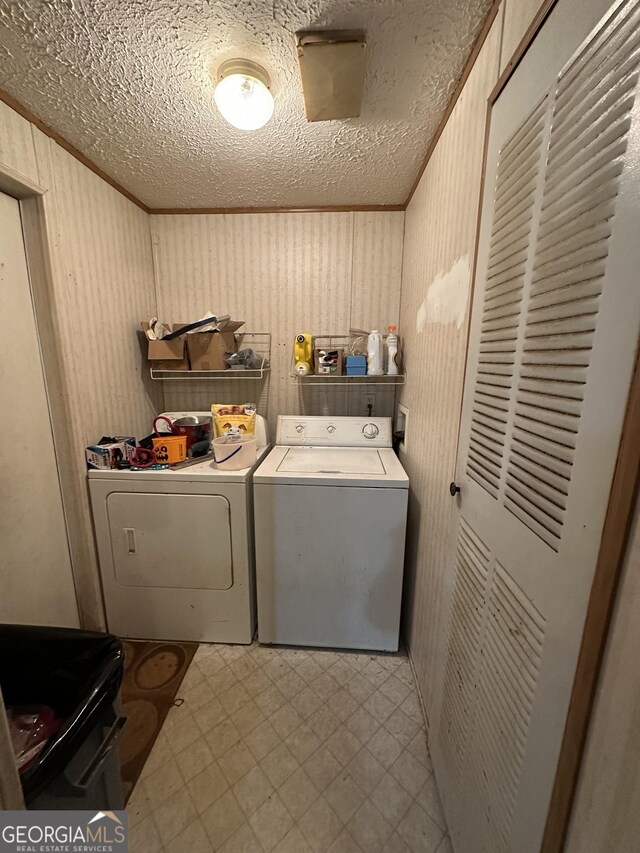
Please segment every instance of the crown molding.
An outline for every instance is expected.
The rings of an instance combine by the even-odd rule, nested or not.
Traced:
[[[0,100],[32,124],[108,184],[146,213],[155,215],[260,214],[289,213],[368,212],[400,212],[406,210],[414,194],[474,65],[498,12],[501,0],[494,0],[472,49],[463,71],[433,137],[430,142],[417,175],[405,202],[396,204],[377,204],[241,207],[151,208],[109,175],[65,138],[7,92],[0,89]],[[503,86],[539,27],[543,9],[553,4],[554,0],[546,0],[536,18],[537,26],[531,27],[518,47],[516,54],[507,66],[500,80]]]
[[[262,214],[285,213],[317,213],[340,212],[382,212],[405,211],[405,203],[401,204],[375,205],[343,205],[307,206],[238,207],[186,208],[151,208],[148,212],[154,215],[195,215],[218,214]]]

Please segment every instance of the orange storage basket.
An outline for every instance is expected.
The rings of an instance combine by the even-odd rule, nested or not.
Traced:
[[[187,456],[187,437],[182,435],[168,435],[152,439],[153,446],[156,456],[156,460],[158,464],[166,464],[173,465],[186,460]]]

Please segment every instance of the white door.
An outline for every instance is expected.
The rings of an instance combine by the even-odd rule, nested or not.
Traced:
[[[610,4],[602,0],[561,0],[492,109],[476,283],[459,452],[460,512],[450,624],[442,696],[432,738],[434,761],[456,853],[533,853],[540,850],[620,437],[640,329],[640,105],[637,94],[640,59],[640,8],[638,0]]]
[[[74,627],[79,624],[49,412],[31,296],[18,201],[0,193],[0,529],[0,621]]]

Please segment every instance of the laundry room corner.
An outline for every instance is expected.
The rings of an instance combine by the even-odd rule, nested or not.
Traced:
[[[291,342],[301,329],[310,328],[326,334],[347,335],[351,328],[370,329],[378,317],[399,317],[404,223],[404,211],[286,212],[154,214],[150,217],[160,316],[171,318],[199,316],[220,303],[232,317],[244,320],[248,330],[272,333],[271,368],[267,382],[227,382],[226,389],[233,399],[255,398],[266,415],[273,439],[278,414],[323,412],[357,416],[367,415],[366,392],[346,387],[306,388],[291,378]],[[165,403],[167,410],[199,410],[210,406],[211,387],[205,382],[165,382]],[[395,388],[382,388],[374,401],[372,415],[394,416]]]
[[[0,11],[0,840],[7,853],[44,853],[53,837],[64,853],[288,853],[628,853],[640,835],[637,753],[640,571],[640,239],[640,0],[179,0],[10,1]]]

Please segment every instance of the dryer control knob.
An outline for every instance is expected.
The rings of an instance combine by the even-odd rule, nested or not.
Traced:
[[[327,432],[331,434],[335,432],[335,428],[336,429],[334,425],[331,424],[327,426]]]
[[[379,429],[377,425],[372,423],[369,423],[364,426],[362,431],[365,438],[368,439],[373,439],[377,437],[379,433]]]
[[[302,424],[296,424],[295,428],[298,433],[302,433],[304,430],[304,425]]]

